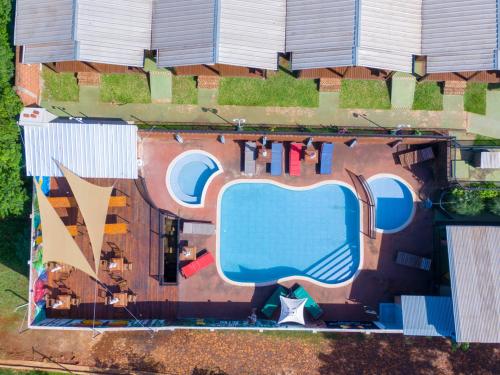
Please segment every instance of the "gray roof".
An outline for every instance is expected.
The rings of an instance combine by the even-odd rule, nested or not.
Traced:
[[[427,63],[427,69],[429,73],[438,72],[468,71],[498,69],[496,58],[498,47],[498,15],[497,0],[424,0],[422,13],[423,23],[423,31],[422,38],[423,54],[428,56]]]
[[[125,124],[107,124],[87,123],[83,124],[72,122],[51,122],[49,123],[28,124],[24,126],[24,146],[26,162],[26,172],[28,176],[62,176],[61,171],[53,160],[57,160],[77,174],[82,177],[95,178],[117,178],[134,179],[138,177],[137,156],[137,126]]]
[[[456,337],[457,342],[469,342],[500,343],[500,226],[447,226],[447,236],[451,284]]]
[[[286,0],[254,0],[250,2],[243,0],[225,0],[219,2],[219,22],[217,46],[217,63],[275,70],[278,65],[278,53],[285,51],[285,40]]]
[[[421,54],[421,8],[422,0],[362,0],[360,10],[359,35],[356,65],[369,67],[407,72],[412,72],[413,55]]]
[[[23,62],[30,63],[76,60],[132,66],[143,66],[144,58],[144,51],[150,49],[151,33],[151,17],[152,9],[151,0],[79,0],[75,9],[73,0],[42,0],[41,2],[32,0],[19,0],[16,11],[15,44],[25,46],[25,52],[23,56]]]
[[[403,332],[405,335],[422,336],[435,336],[454,337],[455,331],[453,315],[452,301],[450,297],[426,296],[410,296],[402,295],[401,302],[403,322]]]
[[[215,64],[215,55],[214,51],[216,0],[153,0],[152,37],[152,48],[158,50],[157,64],[162,67],[169,66],[177,66],[201,64]]]
[[[354,54],[356,34],[356,1],[350,0],[339,0],[334,2],[327,0],[287,0],[286,37],[286,52],[292,52],[292,68],[296,70],[300,69],[343,66],[354,66]]]

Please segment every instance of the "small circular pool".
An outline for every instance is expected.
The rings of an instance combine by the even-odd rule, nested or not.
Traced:
[[[378,174],[368,179],[368,184],[372,193],[375,203],[375,222],[377,231],[388,233],[393,233],[404,229],[412,220],[414,213],[414,194],[408,183],[399,177],[394,175],[382,174]]]
[[[213,155],[201,150],[190,150],[179,155],[172,161],[167,170],[166,181],[168,191],[174,200],[181,205],[189,207],[202,207],[203,205],[206,191],[212,179],[218,174],[222,173],[222,168],[219,162]]]

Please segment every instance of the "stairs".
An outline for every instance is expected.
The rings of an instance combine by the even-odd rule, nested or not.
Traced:
[[[444,84],[444,95],[464,95],[467,83],[465,82],[467,81],[445,81]]]
[[[92,72],[78,72],[77,75],[77,81],[79,86],[100,86],[101,80],[101,75],[100,73]]]
[[[217,76],[198,76],[197,83],[197,87],[200,89],[218,89],[219,87],[219,77]]]
[[[340,92],[342,80],[339,78],[321,78],[319,82],[319,91],[322,92]]]

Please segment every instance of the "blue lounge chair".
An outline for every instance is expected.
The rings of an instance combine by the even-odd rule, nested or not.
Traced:
[[[279,176],[282,174],[283,158],[283,144],[281,143],[272,143],[271,174],[273,176]]]
[[[323,143],[321,147],[320,169],[320,174],[326,174],[328,175],[332,173],[332,163],[334,147],[334,144],[330,143]]]

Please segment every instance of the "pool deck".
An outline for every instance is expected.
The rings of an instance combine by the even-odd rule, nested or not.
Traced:
[[[154,133],[140,132],[139,154],[143,161],[141,172],[152,200],[157,207],[171,212],[185,220],[216,222],[217,204],[219,191],[227,183],[236,179],[246,179],[242,172],[242,146],[245,140],[258,140],[256,136],[226,136],[225,144],[216,141],[216,135],[198,134],[181,134],[185,142],[181,144],[175,141],[172,133]],[[373,320],[375,316],[364,313],[363,305],[377,310],[379,302],[392,302],[394,296],[404,294],[419,294],[429,292],[431,285],[431,273],[395,265],[396,252],[400,250],[424,256],[430,256],[433,238],[432,212],[417,205],[415,216],[410,225],[400,232],[393,234],[380,234],[373,240],[363,235],[364,246],[363,263],[359,273],[352,283],[342,287],[326,288],[307,281],[299,281],[325,310],[324,320]],[[292,186],[307,186],[326,180],[339,180],[352,185],[348,170],[366,178],[381,173],[393,174],[402,178],[413,188],[417,197],[424,196],[437,187],[434,176],[435,162],[424,163],[415,171],[407,170],[395,162],[394,150],[386,144],[391,140],[381,139],[359,139],[357,147],[349,148],[338,139],[315,137],[315,141],[333,141],[335,145],[332,176],[317,175],[315,165],[302,163],[302,176],[290,177],[286,166],[283,176],[273,178],[266,171],[266,166],[257,161],[257,174],[253,178],[270,179]],[[239,286],[228,283],[221,278],[214,264],[189,279],[180,279],[178,287],[177,317],[182,318],[201,318],[246,319],[253,307],[260,309],[276,286],[257,287]],[[168,194],[165,179],[168,164],[182,152],[197,149],[212,153],[222,164],[224,172],[214,178],[207,190],[204,208],[190,208],[179,205]],[[206,249],[216,255],[216,240],[215,235],[209,237],[189,236],[184,235],[183,239],[202,250]],[[275,139],[282,141],[305,141],[303,136],[271,136],[268,141]],[[287,287],[296,284],[293,280],[282,283]],[[285,166],[288,160],[287,153],[289,147],[285,147]]]

